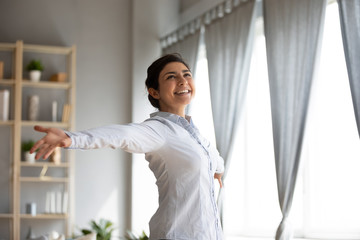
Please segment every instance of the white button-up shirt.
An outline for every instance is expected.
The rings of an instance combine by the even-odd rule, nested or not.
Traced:
[[[145,158],[149,163],[149,167],[156,177],[159,195],[159,206],[156,212],[150,220],[150,239],[203,240],[222,240],[222,234],[214,192],[214,174],[224,172],[224,163],[217,150],[204,138],[200,134],[198,130],[193,124],[190,117],[185,118],[165,112],[152,113],[150,118],[140,124],[116,125],[106,126],[78,132],[65,132],[71,137],[72,143],[71,148],[88,149],[105,148],[103,147],[119,148],[132,153],[145,153]]]

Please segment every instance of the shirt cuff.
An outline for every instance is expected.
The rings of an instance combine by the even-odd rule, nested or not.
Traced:
[[[220,158],[217,163],[217,167],[215,173],[219,174],[224,173],[225,168],[224,167],[224,160],[221,158]]]
[[[71,145],[69,147],[63,148],[66,149],[75,149],[74,146],[74,138],[72,137],[73,135],[74,134],[68,131],[64,131],[67,136],[71,139]]]

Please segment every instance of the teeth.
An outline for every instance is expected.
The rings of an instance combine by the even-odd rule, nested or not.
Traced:
[[[175,93],[178,93],[176,94],[188,93],[190,91],[188,90],[183,90]]]

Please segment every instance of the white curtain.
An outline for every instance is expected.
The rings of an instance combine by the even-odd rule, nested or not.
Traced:
[[[358,129],[359,137],[360,135],[360,68],[359,70],[360,62],[360,0],[338,0],[339,6],[339,11],[342,34],[343,42],[348,74],[351,90],[354,109]]]
[[[276,239],[287,240],[292,238],[292,232],[288,217],[291,208],[293,196],[299,165],[311,86],[318,47],[322,34],[326,0],[263,0],[263,6],[268,68],[271,102],[274,146],[279,203],[283,217],[276,233]]]
[[[189,66],[194,78],[196,79],[195,66],[196,64],[199,45],[200,32],[200,28],[193,33],[188,35],[184,38],[185,39],[179,40],[171,45],[163,49],[163,54],[178,53],[182,56],[185,61]]]
[[[255,0],[250,0],[246,2],[243,2],[232,10],[232,12],[206,25],[205,32],[206,51],[208,63],[211,100],[217,147],[225,162],[225,168],[224,179],[230,164],[229,157],[233,148],[234,136],[239,120],[246,92],[251,55],[254,36],[254,31],[256,16]],[[221,221],[222,219],[222,206],[223,188],[220,192],[218,203],[220,211]]]

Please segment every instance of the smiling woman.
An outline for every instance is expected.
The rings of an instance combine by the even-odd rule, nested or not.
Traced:
[[[181,62],[172,62],[167,64],[164,68],[160,73],[159,80],[160,85],[158,89],[150,88],[148,89],[151,96],[159,101],[160,111],[170,112],[176,114],[180,116],[185,117],[185,108],[191,101],[195,93],[195,88],[190,70]]]
[[[214,177],[222,186],[221,177],[224,171],[224,162],[215,147],[203,137],[195,126],[190,116],[185,115],[185,108],[191,101],[195,93],[195,89],[190,69],[178,54],[170,54],[162,57],[151,64],[147,72],[146,85],[149,93],[148,97],[152,105],[160,110],[152,114],[150,118],[141,123],[135,123],[124,125],[115,125],[100,127],[78,132],[65,132],[60,129],[35,126],[36,130],[47,134],[33,146],[32,151],[39,150],[35,158],[39,159],[43,155],[45,159],[53,152],[56,147],[63,147],[73,149],[93,149],[109,147],[118,148],[131,153],[144,153],[150,168],[155,176],[159,194],[159,207],[150,222],[150,239],[184,239],[217,240],[223,239],[215,197],[215,188]]]
[[[195,93],[195,87],[193,83],[192,75],[189,67],[178,54],[169,54],[162,57],[152,64],[148,69],[148,76],[145,83],[149,93],[148,98],[152,105],[162,111],[173,113],[183,117],[185,116],[185,108],[191,101]]]

